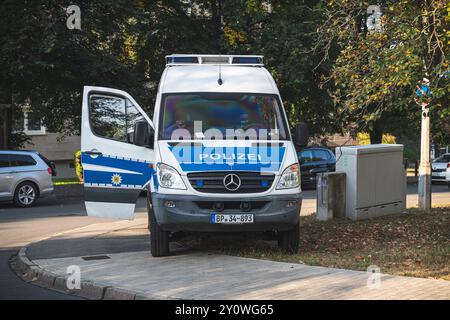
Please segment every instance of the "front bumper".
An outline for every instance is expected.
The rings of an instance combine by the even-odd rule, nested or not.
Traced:
[[[158,223],[165,231],[192,231],[215,232],[252,231],[266,231],[277,230],[281,231],[290,229],[298,222],[299,218],[302,200],[301,194],[283,195],[256,197],[247,197],[240,195],[235,198],[225,198],[205,196],[187,195],[171,195],[151,193],[153,211]],[[228,225],[211,223],[211,213],[235,214],[248,213],[254,214],[254,223],[250,224],[238,224]],[[226,209],[221,212],[214,211],[209,205],[215,202],[223,202],[228,207],[233,208],[237,202],[245,202],[247,201],[253,203],[257,207],[248,212],[244,212],[239,209]],[[167,207],[167,201],[172,201],[175,207]]]
[[[432,181],[450,182],[449,178],[450,176],[446,171],[432,171]]]

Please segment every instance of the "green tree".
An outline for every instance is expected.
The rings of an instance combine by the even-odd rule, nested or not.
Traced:
[[[420,116],[419,107],[414,101],[416,84],[424,77],[431,79],[433,121],[443,124],[450,121],[448,64],[449,54],[449,34],[448,27],[450,7],[448,1],[442,0],[412,1],[414,0],[378,1],[382,11],[381,30],[368,30],[366,22],[368,17],[367,10],[369,1],[349,0],[329,0],[327,8],[327,20],[318,31],[323,35],[320,40],[321,47],[327,49],[331,43],[337,43],[341,50],[328,79],[333,99],[343,124],[349,126],[356,124],[356,130],[369,131],[372,143],[380,143],[383,133],[388,132],[395,134],[417,135]],[[433,127],[433,138],[448,140],[450,133],[440,125]]]
[[[96,1],[35,1],[27,0],[23,1],[3,0],[0,6],[0,84],[3,94],[1,98],[3,103],[11,103],[16,110],[21,103],[30,102],[33,111],[43,115],[44,125],[51,131],[67,134],[79,133],[80,127],[82,89],[84,85],[95,85],[115,87],[128,90],[139,99],[146,100],[146,93],[143,86],[143,75],[138,71],[136,62],[130,54],[130,49],[127,45],[135,32],[136,18],[142,13],[137,3],[123,0],[113,1],[100,0]],[[81,30],[69,30],[66,25],[66,7],[72,4],[78,4],[81,9]]]
[[[203,0],[181,1],[177,0],[155,1],[132,0],[64,1],[56,3],[46,0],[39,3],[29,0],[21,1],[5,0],[0,5],[0,87],[4,101],[12,101],[15,108],[23,102],[30,101],[32,110],[44,115],[44,123],[49,130],[69,134],[79,133],[81,110],[81,95],[83,85],[95,85],[119,88],[130,92],[147,111],[151,113],[158,82],[165,65],[164,55],[175,53],[264,54],[267,68],[273,74],[281,92],[291,125],[299,121],[307,122],[313,134],[324,135],[338,130],[334,107],[328,94],[321,86],[321,75],[329,73],[333,59],[319,65],[320,57],[313,53],[317,26],[325,17],[322,1],[272,0]],[[67,30],[65,8],[71,4],[80,5],[82,17],[81,30]]]
[[[324,18],[324,9],[322,1],[301,1],[297,0],[275,1],[265,1],[250,0],[246,1],[225,1],[222,6],[223,24],[223,50],[228,53],[245,54],[260,54],[265,56],[265,65],[274,77],[281,94],[291,127],[299,121],[306,122],[312,135],[320,136],[339,131],[335,117],[334,107],[328,93],[321,85],[321,76],[329,72],[335,53],[335,47],[330,49],[330,59],[326,62],[319,64],[320,57],[314,54],[314,46],[316,35],[315,31]]]

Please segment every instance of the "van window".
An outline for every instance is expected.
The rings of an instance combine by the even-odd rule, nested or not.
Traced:
[[[138,121],[145,119],[130,100],[120,97],[115,96],[91,95],[89,104],[90,108],[90,112],[89,112],[92,131],[98,136],[124,142],[133,143],[134,124]]]
[[[89,104],[90,110],[89,114],[90,116],[90,121],[93,132],[98,136],[115,140],[126,142],[125,119],[125,99],[120,97],[97,95],[91,95]]]
[[[11,166],[11,167],[20,166],[31,166],[36,165],[36,162],[31,156],[18,154],[11,154],[9,155]]]
[[[0,154],[0,168],[7,167],[9,167],[9,158],[8,154]]]
[[[160,123],[160,139],[178,139],[178,133],[183,131],[193,139],[214,132],[221,136],[216,138],[230,138],[245,139],[244,132],[253,138],[266,140],[277,139],[286,140],[287,136],[282,108],[276,96],[274,95],[231,93],[197,93],[195,94],[175,94],[165,95],[162,103]]]

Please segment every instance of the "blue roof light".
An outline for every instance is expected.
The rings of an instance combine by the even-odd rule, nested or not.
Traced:
[[[232,63],[235,64],[258,64],[262,63],[262,59],[258,57],[233,57]]]
[[[199,62],[197,57],[188,57],[177,56],[173,57],[168,57],[167,59],[167,63],[197,63]]]

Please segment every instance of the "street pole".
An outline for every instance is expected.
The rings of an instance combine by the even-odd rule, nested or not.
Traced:
[[[419,199],[419,209],[420,209],[426,212],[431,212],[431,176],[430,153],[430,121],[428,103],[422,103],[421,140],[421,151],[419,171],[418,191]]]

